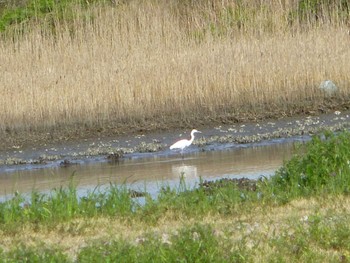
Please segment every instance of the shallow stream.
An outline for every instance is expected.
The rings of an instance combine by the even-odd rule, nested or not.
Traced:
[[[310,135],[321,132],[325,129],[335,131],[350,128],[350,112],[335,112],[330,114],[317,116],[308,116],[301,118],[285,118],[273,122],[267,121],[256,123],[238,124],[201,129],[202,134],[195,139],[194,144],[185,150],[185,156],[183,160],[180,154],[169,150],[169,146],[175,141],[183,138],[187,138],[189,130],[169,133],[127,135],[116,138],[95,138],[72,142],[63,142],[57,145],[50,144],[46,142],[26,148],[19,145],[14,145],[7,149],[0,149],[0,201],[8,199],[16,192],[27,194],[33,191],[48,192],[53,189],[63,186],[67,186],[72,179],[77,186],[79,196],[85,195],[89,191],[93,191],[97,186],[103,191],[110,183],[117,184],[126,184],[128,188],[142,192],[146,191],[152,195],[156,195],[162,185],[168,185],[174,187],[178,186],[182,175],[189,187],[196,186],[200,180],[213,180],[223,178],[241,178],[256,179],[262,176],[271,176],[295,151],[295,144],[302,143],[311,139]],[[121,148],[124,154],[119,158],[108,158],[111,152],[116,154]]]
[[[262,176],[270,176],[282,165],[283,161],[290,157],[294,149],[295,142],[283,143],[270,143],[249,145],[213,151],[200,152],[196,151],[189,151],[183,159],[176,153],[149,154],[145,156],[134,155],[116,162],[95,162],[73,165],[66,167],[55,167],[36,169],[25,169],[1,173],[0,200],[5,200],[11,197],[14,192],[28,193],[34,190],[42,192],[46,192],[55,188],[68,185],[73,175],[74,181],[78,186],[78,194],[81,196],[92,190],[97,186],[105,187],[110,183],[125,184],[130,188],[137,191],[146,191],[154,196],[163,184],[175,187],[179,184],[181,176],[184,176],[186,184],[191,187],[199,183],[200,178],[204,180],[212,180],[220,178],[243,178],[256,179]]]

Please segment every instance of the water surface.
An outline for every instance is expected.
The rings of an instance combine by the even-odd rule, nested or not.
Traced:
[[[72,177],[74,181],[78,186],[79,195],[93,190],[97,186],[109,185],[109,183],[122,184],[127,184],[130,188],[141,191],[147,191],[154,194],[164,184],[172,186],[178,185],[180,177],[184,176],[188,185],[193,186],[198,184],[200,176],[203,180],[212,180],[220,178],[245,178],[256,179],[262,176],[269,176],[282,165],[283,161],[291,156],[294,148],[294,143],[279,144],[261,145],[216,151],[194,152],[189,151],[183,160],[179,154],[148,155],[148,157],[138,158],[126,158],[116,162],[96,162],[74,165],[67,167],[54,167],[39,169],[18,170],[13,172],[7,172],[0,174],[0,196],[4,199],[8,198],[16,191],[23,193],[28,193],[34,190],[39,191],[48,191],[58,187],[68,185]]]

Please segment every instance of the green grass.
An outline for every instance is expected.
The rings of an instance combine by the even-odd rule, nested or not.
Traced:
[[[53,189],[51,194],[41,194],[36,192],[32,192],[30,200],[26,201],[24,197],[17,193],[15,197],[8,201],[0,204],[0,224],[9,225],[28,222],[39,223],[46,223],[53,224],[79,217],[91,217],[99,215],[110,216],[122,216],[131,215],[135,204],[128,191],[125,186],[119,186],[111,184],[109,189],[106,192],[96,191],[91,192],[80,200],[78,199],[76,188],[72,180],[68,188],[61,187],[57,189]]]
[[[165,236],[161,237],[150,234],[144,237],[141,245],[134,245],[122,240],[116,240],[106,244],[96,243],[82,250],[78,258],[79,262],[91,262],[101,260],[104,262],[233,262],[231,261],[240,262],[236,259],[243,259],[248,255],[244,255],[245,251],[241,251],[240,248],[231,249],[231,245],[227,244],[220,244],[219,240],[214,236],[212,227],[207,225],[199,224],[195,224],[194,226],[182,228],[179,232],[168,237]]]
[[[275,175],[269,180],[268,185],[272,191],[272,193],[280,198],[284,198],[287,200],[301,196],[313,196],[317,194],[348,194],[350,190],[350,153],[349,149],[350,145],[349,132],[342,132],[338,134],[334,134],[330,132],[325,132],[324,134],[312,137],[312,141],[305,146],[306,150],[305,154],[297,154],[292,159],[285,163],[283,167],[277,171]]]
[[[29,30],[32,21],[40,21],[44,27],[50,25],[54,27],[54,23],[59,22],[63,24],[64,22],[69,23],[73,23],[74,17],[74,8],[78,6],[86,9],[88,5],[92,5],[98,2],[106,4],[107,1],[103,0],[92,1],[74,0],[65,0],[61,1],[55,0],[30,0],[23,3],[18,3],[17,5],[9,6],[5,6],[0,13],[0,32],[8,30],[11,26],[22,25],[27,25]]]
[[[16,263],[27,262],[33,262],[37,263],[42,262],[53,262],[57,263],[64,262],[70,262],[67,256],[58,249],[46,248],[44,244],[40,246],[36,247],[28,247],[22,244],[18,247],[6,253],[0,251],[0,258],[1,256],[0,262]]]
[[[73,22],[74,18],[74,7],[86,8],[94,4],[111,5],[112,1],[100,0],[92,0],[88,1],[78,0],[66,0],[62,1],[52,0],[31,0],[27,1],[13,1],[13,4],[0,3],[0,31],[4,31],[14,25],[22,24],[26,24],[30,25],[29,21],[40,20],[42,24],[47,24],[47,20],[52,20],[57,22],[61,20],[61,23],[68,22]],[[350,6],[346,0],[299,0],[296,6],[289,11],[289,19],[291,23],[299,22],[308,23],[312,21],[321,21],[335,19],[342,21],[347,21],[349,17]],[[236,27],[240,28],[249,27],[254,19],[258,9],[267,10],[267,5],[263,5],[256,7],[256,2],[250,5],[249,2],[239,1],[234,6],[230,6],[220,11],[217,22],[208,21],[208,30],[214,36],[225,36],[230,29]],[[190,4],[190,0],[178,3],[184,9]],[[273,23],[266,18],[266,26]],[[205,2],[198,4],[205,7]],[[201,32],[198,37],[203,34]]]
[[[349,248],[350,240],[349,235],[350,227],[348,215],[339,216],[335,215],[329,215],[323,216],[316,213],[313,215],[309,216],[305,222],[290,223],[295,225],[295,231],[291,236],[287,231],[278,236],[277,236],[270,240],[270,245],[275,247],[277,253],[271,257],[284,259],[289,258],[294,259],[293,262],[339,262],[342,257],[345,263],[349,258]],[[326,254],[325,251],[333,251],[331,250],[342,251],[346,253],[338,258]]]
[[[73,178],[70,187],[55,189],[49,194],[33,192],[28,203],[19,193],[12,199],[0,204],[0,222],[1,234],[5,237],[11,237],[12,246],[0,250],[0,256],[6,260],[1,262],[74,262],[73,257],[68,255],[62,245],[44,245],[37,240],[27,244],[25,240],[13,238],[28,230],[25,226],[29,227],[30,235],[55,232],[60,236],[78,237],[88,235],[94,227],[104,235],[93,237],[75,252],[74,256],[78,262],[247,262],[261,261],[268,262],[343,262],[350,260],[350,218],[347,204],[350,181],[349,159],[350,133],[345,131],[338,134],[326,133],[314,137],[310,142],[300,147],[300,151],[269,179],[260,180],[255,191],[244,190],[230,184],[208,190],[202,187],[191,190],[187,188],[184,179],[180,181],[178,188],[163,187],[155,200],[146,195],[144,205],[140,205],[135,199],[131,198],[126,187],[111,184],[107,190],[103,191],[97,188],[82,198],[78,198]],[[121,226],[126,227],[123,231],[114,229]],[[107,220],[103,225],[100,220]]]

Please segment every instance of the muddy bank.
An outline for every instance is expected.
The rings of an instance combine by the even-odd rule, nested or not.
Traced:
[[[2,170],[9,169],[14,166],[30,169],[51,166],[59,166],[66,167],[72,165],[78,165],[85,162],[103,161],[110,162],[118,162],[120,158],[142,158],[143,156],[158,155],[166,155],[177,154],[170,151],[168,146],[176,140],[189,137],[189,133],[190,129],[183,129],[171,132],[163,131],[156,132],[140,131],[136,133],[124,134],[118,136],[89,138],[83,139],[55,141],[42,141],[36,145],[28,145],[14,144],[10,147],[2,148],[0,152],[0,166]],[[277,120],[246,122],[234,124],[209,126],[203,128],[202,124],[200,128],[203,133],[195,140],[194,145],[190,147],[187,151],[204,151],[219,150],[223,147],[237,147],[243,144],[275,141],[272,143],[281,143],[286,141],[297,140],[301,137],[305,138],[313,134],[318,133],[325,129],[335,131],[350,128],[350,111],[334,111],[334,112],[317,116],[289,117]]]
[[[215,126],[242,125],[252,123],[266,123],[287,118],[298,119],[302,119],[311,116],[315,117],[327,114],[331,115],[336,111],[344,112],[350,110],[350,104],[346,98],[337,97],[333,98],[326,98],[317,102],[312,100],[300,102],[300,105],[261,105],[254,105],[254,107],[249,105],[232,113],[229,109],[222,109],[222,113],[205,111],[183,115],[163,115],[152,118],[139,120],[133,119],[120,120],[115,122],[104,122],[91,124],[83,123],[78,123],[70,125],[62,125],[58,124],[54,127],[39,127],[19,128],[14,130],[9,128],[0,133],[0,150],[10,150],[14,148],[19,148],[23,149],[37,147],[45,147],[52,145],[71,143],[87,140],[106,140],[112,137],[117,138],[136,136],[140,134],[147,135],[172,131],[180,130],[188,130],[194,127],[201,129],[209,129]]]

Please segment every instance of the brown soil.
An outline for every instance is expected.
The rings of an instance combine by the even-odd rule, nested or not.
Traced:
[[[98,138],[116,137],[141,133],[145,134],[149,133],[160,132],[182,129],[213,127],[215,125],[225,125],[237,123],[255,122],[262,121],[276,120],[288,117],[318,116],[317,115],[334,112],[335,110],[342,111],[350,109],[350,103],[342,100],[334,99],[325,99],[321,105],[304,104],[300,107],[297,105],[287,111],[281,111],[279,107],[272,109],[266,106],[261,109],[247,110],[243,110],[238,113],[206,114],[194,114],[190,116],[159,116],[152,119],[135,120],[112,122],[92,125],[78,124],[62,127],[54,127],[42,129],[38,128],[25,130],[7,130],[2,133],[0,143],[0,149],[5,150],[12,149],[17,146],[23,149],[34,146],[38,147],[46,145],[67,143],[79,140]]]

